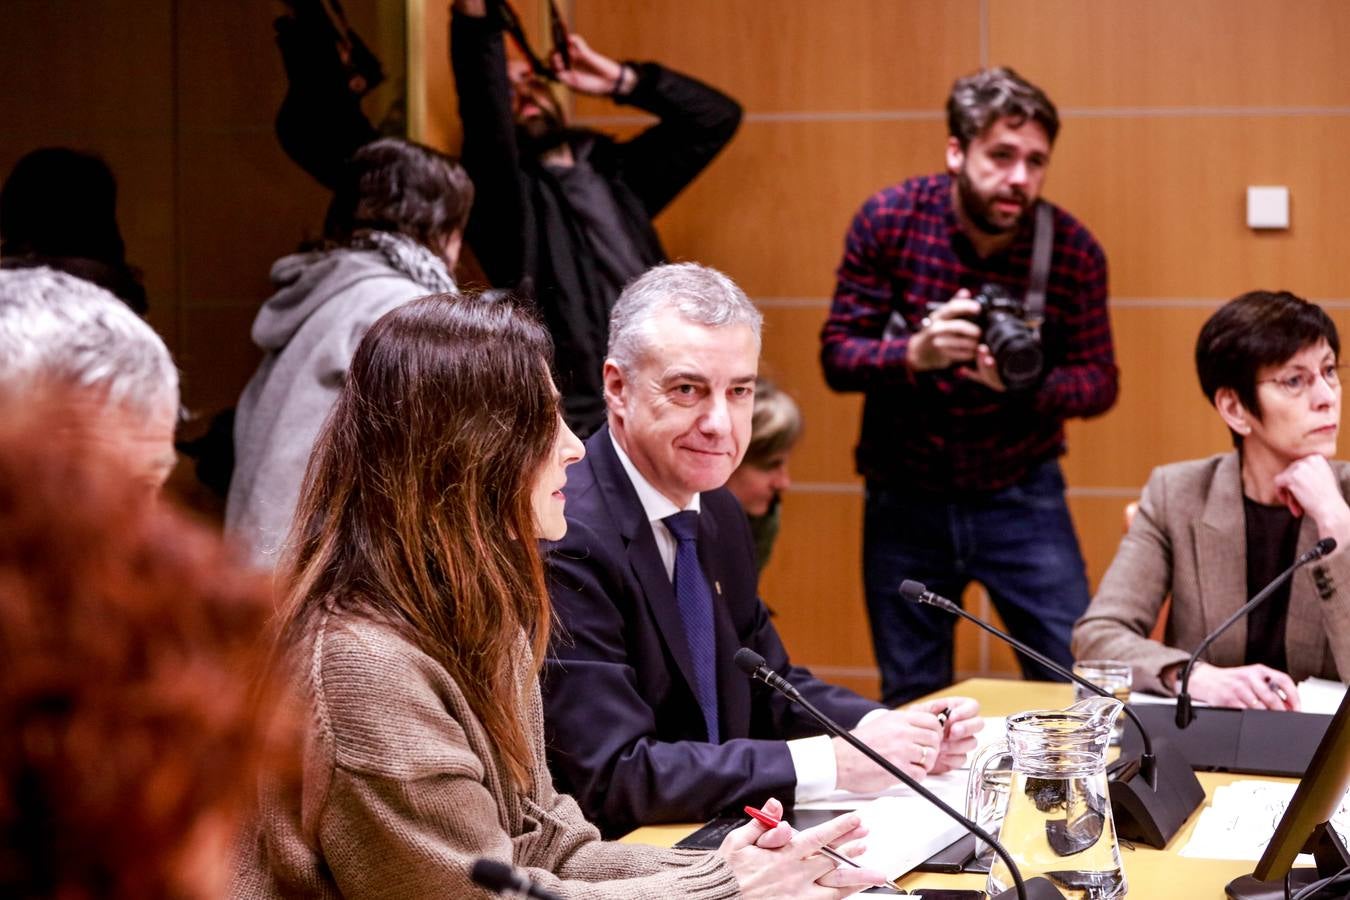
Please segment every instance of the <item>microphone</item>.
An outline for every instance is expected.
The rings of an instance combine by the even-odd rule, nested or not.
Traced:
[[[1296,559],[1292,565],[1279,575],[1244,605],[1205,637],[1186,662],[1182,670],[1176,705],[1176,724],[1179,729],[1188,727],[1195,718],[1188,687],[1192,671],[1200,655],[1221,635],[1238,620],[1244,617],[1266,600],[1302,566],[1322,558],[1335,550],[1337,543],[1333,538],[1323,538],[1301,556]]]
[[[743,646],[734,656],[735,665],[753,680],[761,681],[800,706],[828,732],[842,739],[992,847],[1007,865],[1015,886],[1002,892],[989,900],[1064,900],[1063,894],[1047,879],[1039,877],[1024,881],[1015,863],[1005,848],[984,829],[951,807],[868,745],[826,715],[803,697],[798,690],[767,665],[763,656]]]
[[[530,879],[507,864],[490,858],[479,858],[471,865],[470,878],[474,883],[494,893],[511,898],[534,898],[534,900],[560,900],[557,895],[533,883]]]
[[[1128,704],[1122,709],[1141,735],[1143,749],[1136,768],[1132,760],[1121,758],[1108,769],[1110,794],[1117,831],[1124,839],[1162,849],[1204,800],[1204,790],[1186,758],[1161,740],[1156,745],[1133,709]],[[954,602],[929,590],[920,582],[905,579],[900,588],[901,596],[907,600],[933,606],[965,619],[1007,643],[1020,653],[1100,696],[1111,697],[1110,693],[970,613]]]

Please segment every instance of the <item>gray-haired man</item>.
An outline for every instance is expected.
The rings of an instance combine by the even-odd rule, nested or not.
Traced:
[[[79,278],[45,267],[0,271],[0,391],[26,394],[51,389],[61,401],[71,404],[71,426],[83,438],[100,444],[125,467],[126,477],[142,483],[150,493],[162,487],[176,461],[173,440],[179,402],[178,375],[169,352],[157,334],[111,293]]]
[[[975,703],[948,699],[905,712],[892,712],[793,666],[756,592],[757,570],[749,526],[737,501],[723,486],[748,446],[760,341],[760,315],[741,290],[723,274],[697,264],[656,266],[624,289],[611,314],[609,348],[603,374],[609,423],[588,440],[586,457],[567,473],[567,535],[548,552],[550,593],[561,625],[543,679],[552,770],[563,789],[575,795],[590,819],[612,836],[644,823],[703,819],[732,804],[777,798],[800,801],[841,787],[865,792],[885,786],[888,777],[774,693],[753,687],[731,661],[739,646],[751,647],[818,707],[859,734],[916,777],[950,768],[973,746]],[[935,714],[949,705],[956,714],[945,730]]]

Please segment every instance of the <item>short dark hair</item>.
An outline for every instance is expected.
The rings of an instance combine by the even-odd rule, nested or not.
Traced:
[[[1245,293],[1224,304],[1204,323],[1197,340],[1195,355],[1196,367],[1202,390],[1212,404],[1220,388],[1231,388],[1247,410],[1260,419],[1261,413],[1257,390],[1257,374],[1262,367],[1282,364],[1303,349],[1325,340],[1339,359],[1339,340],[1335,324],[1322,308],[1287,291],[1256,290]],[[1240,444],[1240,436],[1234,434],[1235,442]]]
[[[1059,118],[1055,105],[1040,88],[1027,81],[1009,67],[993,67],[954,81],[947,105],[949,136],[956,138],[962,148],[966,148],[972,139],[982,134],[999,119],[1008,118],[1017,126],[1030,119],[1044,127],[1049,142],[1053,145],[1059,129]]]
[[[360,231],[385,231],[405,234],[439,255],[444,240],[466,226],[474,192],[472,182],[456,159],[424,145],[396,138],[383,138],[360,147],[345,166],[339,180],[325,226],[325,239],[335,244],[347,244]]]

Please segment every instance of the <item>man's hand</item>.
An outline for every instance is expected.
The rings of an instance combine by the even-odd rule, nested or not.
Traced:
[[[452,7],[455,13],[473,17],[482,17],[486,15],[486,0],[453,0]]]
[[[938,716],[946,711],[947,715],[937,759],[928,774],[941,774],[950,770],[963,768],[970,753],[976,748],[978,741],[975,736],[984,726],[984,721],[979,716],[979,703],[972,698],[952,696],[939,698],[910,706],[908,710],[931,713]]]
[[[943,738],[943,728],[934,712],[922,710],[892,710],[871,720],[851,732],[914,779],[922,779],[938,764]],[[892,786],[895,778],[839,738],[833,738],[837,769],[837,788],[856,793],[873,793]]]
[[[922,329],[909,339],[907,361],[913,371],[925,371],[949,367],[954,364],[975,360],[980,343],[981,329],[969,318],[979,314],[980,308],[967,289],[961,289],[953,298],[926,316]]]
[[[1189,690],[1192,697],[1220,707],[1284,710],[1296,710],[1300,707],[1296,685],[1286,673],[1258,664],[1235,667],[1221,667],[1198,662],[1191,674]]]
[[[571,89],[588,95],[623,95],[632,90],[635,74],[618,62],[594,50],[578,34],[569,34],[568,40],[571,68],[564,68],[560,54],[555,51],[551,57],[550,64],[559,82]]]
[[[977,348],[975,359],[976,365],[975,369],[964,368],[957,371],[971,380],[978,382],[997,392],[1005,392],[1006,388],[999,374],[996,361],[989,347],[985,344],[981,343]]]
[[[1326,458],[1317,453],[1295,461],[1275,477],[1275,485],[1279,490],[1281,499],[1295,516],[1309,515],[1318,526],[1319,537],[1332,537],[1337,541],[1338,551],[1350,541],[1350,508],[1342,495],[1338,481]]]

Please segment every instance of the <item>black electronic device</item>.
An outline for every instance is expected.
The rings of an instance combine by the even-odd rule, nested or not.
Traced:
[[[968,818],[951,807],[864,742],[830,718],[803,697],[793,685],[767,665],[761,655],[743,646],[735,655],[735,665],[753,680],[761,681],[799,706],[831,734],[843,740],[894,777],[906,785],[993,848],[1006,865],[1015,885],[989,900],[1064,900],[1064,896],[1049,879],[1040,877],[1024,880],[1010,854],[993,836]]]
[[[1319,899],[1350,896],[1350,856],[1343,838],[1335,832],[1330,822],[1350,787],[1350,694],[1346,695],[1331,722],[1253,874],[1237,879],[1226,886],[1227,896],[1236,900],[1278,900],[1294,894],[1315,882],[1328,880],[1329,892],[1316,892],[1306,895]],[[1301,852],[1314,853],[1316,869],[1293,869],[1294,858]],[[1286,877],[1292,890],[1286,894]]]
[[[1130,706],[1156,741],[1164,740],[1189,761],[1192,769],[1297,778],[1305,772],[1332,719],[1330,715],[1288,711],[1202,707],[1195,708],[1193,724],[1183,730],[1176,727],[1173,705],[1169,704],[1139,703]],[[1134,731],[1127,731],[1122,740],[1122,755],[1137,754],[1142,745]]]
[[[980,307],[980,313],[972,319],[981,329],[981,341],[989,347],[1004,385],[1011,391],[1024,391],[1039,385],[1042,376],[1044,359],[1039,333],[1027,323],[1028,314],[1022,303],[1016,300],[1000,285],[987,283],[972,298]]]
[[[1135,725],[1143,745],[1136,759],[1124,753],[1108,770],[1108,786],[1116,829],[1120,836],[1127,840],[1162,849],[1204,800],[1204,789],[1192,769],[1191,761],[1174,747],[1161,740],[1155,741],[1134,709],[1127,705],[1123,711]],[[1019,652],[1099,695],[1107,697],[1111,694],[966,611],[950,600],[927,590],[920,582],[905,580],[899,591],[905,599],[934,606],[965,619],[1003,640]]]

